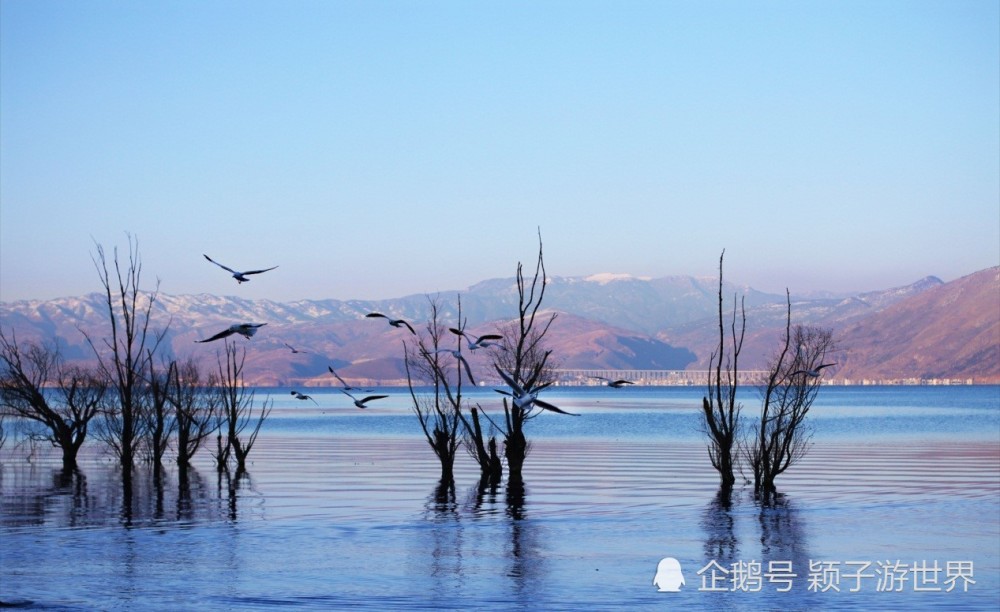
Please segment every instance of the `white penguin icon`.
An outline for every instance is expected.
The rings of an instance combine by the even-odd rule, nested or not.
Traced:
[[[674,557],[664,557],[658,564],[656,574],[653,580],[653,585],[658,587],[659,592],[678,592],[685,583],[680,564]]]

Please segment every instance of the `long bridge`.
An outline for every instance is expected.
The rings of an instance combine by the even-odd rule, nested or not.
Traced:
[[[674,370],[620,369],[553,369],[558,384],[575,385],[599,385],[604,384],[599,378],[611,380],[628,380],[638,385],[663,386],[702,386],[708,384],[709,370]],[[740,370],[737,374],[737,383],[743,385],[757,384],[765,379],[769,372],[762,370]],[[727,375],[723,371],[723,379]]]

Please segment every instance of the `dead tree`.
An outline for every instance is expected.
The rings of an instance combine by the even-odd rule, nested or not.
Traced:
[[[165,371],[156,367],[154,360],[150,354],[148,362],[148,371],[147,390],[149,397],[141,417],[144,421],[142,429],[146,432],[142,449],[145,460],[152,464],[155,470],[159,470],[162,465],[162,459],[169,447],[170,440],[177,426],[175,411],[171,409],[170,398],[174,392],[172,387],[176,378],[177,363],[174,359],[165,364]]]
[[[734,302],[733,314],[728,333],[724,322],[723,305],[723,251],[719,261],[718,321],[719,343],[711,355],[708,370],[707,394],[703,398],[703,428],[709,439],[708,450],[712,465],[719,473],[722,487],[730,490],[735,482],[735,474],[741,405],[737,400],[739,355],[742,349],[746,324],[745,306],[741,299],[739,325],[737,325],[737,310]],[[730,345],[727,351],[727,336]]]
[[[168,400],[174,411],[177,433],[177,465],[182,471],[190,465],[190,461],[203,442],[215,429],[214,420],[219,404],[219,394],[208,391],[216,387],[216,377],[211,375],[203,385],[200,370],[195,362],[190,359],[174,367],[174,380]]]
[[[503,349],[493,352],[495,368],[505,373],[528,397],[535,394],[552,383],[552,367],[549,361],[552,352],[544,348],[544,338],[556,317],[555,313],[539,315],[548,280],[545,270],[541,236],[539,236],[539,246],[534,275],[529,283],[525,278],[522,265],[518,262],[516,280],[518,295],[518,318],[501,329]],[[543,411],[537,403],[504,398],[504,418],[502,430],[504,437],[504,454],[507,461],[509,482],[520,482],[524,461],[530,449],[530,445],[524,433],[525,424]]]
[[[92,257],[102,285],[110,335],[100,345],[83,332],[97,359],[100,372],[109,382],[117,403],[105,414],[105,440],[116,454],[123,469],[123,478],[126,487],[130,487],[132,466],[144,432],[142,415],[148,395],[145,388],[150,362],[163,337],[163,332],[154,332],[150,326],[153,306],[157,298],[158,288],[148,292],[140,289],[141,272],[142,268],[138,250],[138,242],[130,235],[127,261],[121,261],[116,247],[110,263],[101,244],[96,244],[96,254]]]
[[[224,470],[230,454],[236,461],[238,475],[246,471],[246,460],[272,407],[272,402],[268,400],[263,401],[259,411],[254,415],[255,393],[244,385],[243,370],[246,354],[245,349],[241,351],[227,340],[224,349],[224,360],[221,355],[218,359],[219,384],[217,388],[220,398],[221,432],[225,432],[225,451],[220,437],[220,449],[216,459],[224,461],[219,464],[220,470]]]
[[[487,486],[494,487],[500,483],[502,479],[503,464],[497,449],[497,441],[495,431],[500,430],[478,404],[469,408],[467,418],[464,411],[459,413],[464,427],[463,442],[469,455],[476,461],[480,468],[480,486],[484,491]],[[480,414],[490,425],[489,429],[484,430]]]
[[[438,301],[429,297],[431,317],[426,327],[426,334],[419,337],[415,346],[407,346],[404,340],[405,367],[412,406],[426,439],[440,461],[441,469],[441,485],[445,486],[454,482],[453,469],[456,453],[460,445],[459,430],[461,424],[460,411],[462,399],[463,364],[461,360],[461,337],[456,337],[458,356],[454,359],[455,373],[452,378],[446,371],[441,355],[450,350],[443,346],[447,329],[440,321]],[[429,395],[418,395],[414,386],[414,377],[430,383],[432,390]],[[459,318],[461,315],[461,305],[459,300]]]
[[[86,439],[91,421],[101,414],[108,389],[106,380],[87,370],[64,365],[59,350],[32,343],[20,347],[13,335],[8,339],[0,330],[0,411],[41,425],[42,431],[31,435],[48,442],[61,450],[64,471],[76,468],[78,452]]]
[[[766,383],[759,390],[762,400],[761,417],[753,427],[744,446],[744,454],[753,474],[755,495],[767,501],[775,492],[774,479],[803,457],[810,444],[811,434],[806,418],[820,388],[821,372],[828,356],[834,349],[832,330],[809,326],[791,326],[791,301],[786,291],[787,306],[786,327],[780,348],[769,363]]]

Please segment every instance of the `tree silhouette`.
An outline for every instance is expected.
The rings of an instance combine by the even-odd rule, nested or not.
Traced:
[[[454,481],[453,468],[456,454],[460,443],[459,432],[461,417],[463,367],[459,359],[454,360],[454,377],[448,375],[443,360],[446,327],[441,323],[439,303],[436,299],[428,298],[431,316],[426,326],[426,334],[420,335],[415,345],[408,346],[403,340],[408,388],[411,396],[412,406],[426,439],[440,461],[441,469],[441,486],[445,487]],[[422,378],[431,384],[432,392],[428,395],[419,395],[414,388],[414,377]],[[461,354],[461,338],[457,338],[458,342],[456,350]],[[459,300],[459,317],[461,317],[461,304]]]
[[[203,442],[215,429],[213,422],[220,403],[220,394],[204,391],[217,388],[217,377],[211,374],[203,384],[201,371],[193,359],[189,359],[176,365],[173,371],[174,378],[168,400],[174,410],[177,432],[177,464],[182,471],[190,465],[190,461]]]
[[[148,396],[145,389],[150,362],[163,337],[164,332],[155,332],[150,328],[152,309],[157,298],[159,282],[156,289],[145,293],[140,287],[142,265],[138,248],[138,241],[129,235],[127,260],[121,260],[115,247],[110,263],[102,245],[96,243],[96,254],[92,256],[102,286],[110,336],[104,339],[100,346],[82,330],[97,359],[100,372],[108,380],[116,401],[105,414],[102,439],[113,449],[123,469],[123,483],[128,491],[131,486],[131,469],[144,432],[142,415]]]
[[[774,479],[803,457],[809,446],[811,434],[806,418],[819,390],[820,380],[819,370],[835,347],[831,330],[811,326],[791,325],[791,297],[786,293],[787,306],[786,325],[780,349],[770,361],[766,383],[759,390],[762,400],[761,414],[744,445],[744,454],[753,473],[755,495],[765,499],[773,495],[776,491]]]
[[[741,405],[736,399],[738,384],[738,364],[746,327],[745,307],[741,299],[739,325],[737,325],[737,311],[734,304],[733,314],[728,334],[724,323],[723,306],[723,251],[719,261],[718,322],[719,341],[717,347],[710,357],[708,372],[708,392],[703,398],[703,427],[709,439],[708,450],[712,465],[719,472],[722,488],[731,488],[735,482],[736,450],[739,431]],[[725,348],[728,336],[729,348]]]
[[[91,421],[101,414],[108,391],[106,380],[89,370],[65,365],[58,350],[34,343],[19,346],[15,336],[8,337],[0,330],[0,411],[41,425],[44,432],[33,434],[61,449],[63,466],[65,470],[75,469],[79,450],[86,438]]]
[[[494,367],[518,386],[527,395],[535,394],[553,382],[552,366],[549,362],[551,351],[544,348],[545,337],[556,316],[554,312],[544,315],[540,313],[548,279],[545,271],[542,240],[539,234],[539,244],[534,275],[529,283],[526,279],[522,264],[518,262],[516,278],[518,297],[518,317],[500,329],[503,349],[494,352]],[[543,410],[537,403],[505,398],[503,402],[504,418],[501,428],[504,436],[504,453],[507,460],[509,481],[520,481],[524,461],[530,449],[530,445],[524,433],[525,424],[531,419],[537,417]]]
[[[270,400],[265,400],[254,416],[255,393],[244,384],[243,371],[246,354],[245,348],[241,352],[236,345],[225,340],[224,356],[218,356],[218,370],[219,374],[217,391],[220,399],[220,449],[217,457],[220,471],[227,467],[226,462],[231,455],[236,461],[238,474],[246,471],[246,460],[273,405]],[[221,432],[225,432],[225,449],[222,448]]]

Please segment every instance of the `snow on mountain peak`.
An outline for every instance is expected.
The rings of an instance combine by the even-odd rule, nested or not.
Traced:
[[[649,277],[639,277],[626,273],[613,273],[608,272],[604,273],[599,273],[588,276],[584,278],[585,281],[598,283],[603,285],[614,281],[631,280],[637,280],[648,281],[652,279]]]

